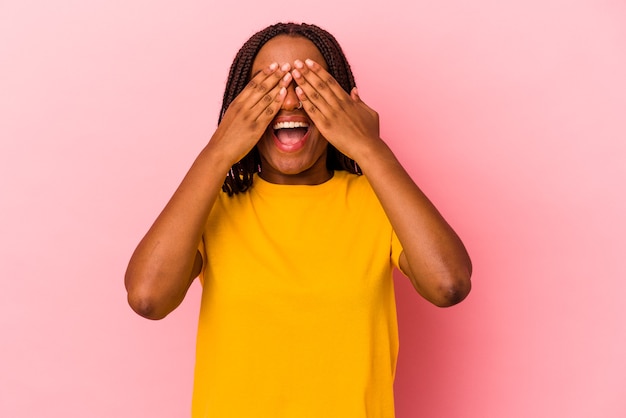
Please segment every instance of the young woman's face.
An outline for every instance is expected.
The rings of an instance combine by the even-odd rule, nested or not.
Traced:
[[[261,177],[270,183],[285,184],[319,184],[328,180],[332,175],[326,167],[327,149],[328,143],[313,124],[303,109],[298,109],[299,101],[295,91],[295,84],[293,81],[287,89],[287,95],[281,109],[270,124],[258,143],[257,147],[261,158]],[[254,60],[252,70],[252,75],[275,62],[279,64],[289,63],[294,69],[294,61],[298,59],[302,61],[308,58],[312,59],[327,69],[324,58],[314,44],[307,39],[299,36],[279,35],[267,42],[261,49]],[[293,125],[297,127],[289,127],[289,122]]]

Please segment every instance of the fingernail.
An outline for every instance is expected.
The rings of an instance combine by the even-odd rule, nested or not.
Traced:
[[[291,73],[287,72],[284,76],[283,79],[285,82],[290,81],[291,77]]]
[[[306,59],[305,61],[307,65],[307,66],[312,67],[314,65],[314,61],[313,61],[310,59]]]
[[[285,63],[281,66],[281,70],[284,71],[289,71],[290,67],[290,64],[289,63]]]
[[[269,69],[272,70],[272,71],[277,69],[278,67],[278,63],[274,62],[275,63],[270,64]]]
[[[300,72],[296,69],[295,68],[292,72],[293,77],[296,78],[300,78],[302,76]]]
[[[303,91],[301,87],[297,86],[295,88],[296,93],[300,95],[304,94],[303,93]]]
[[[286,89],[285,87],[281,87],[280,91],[279,89],[279,94],[282,95],[286,95]]]
[[[304,64],[299,60],[295,60],[294,65],[297,68],[302,69],[304,66]]]

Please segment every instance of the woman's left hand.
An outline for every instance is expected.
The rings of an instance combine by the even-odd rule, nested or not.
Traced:
[[[403,247],[398,263],[419,293],[437,306],[451,306],[463,300],[471,289],[471,262],[463,243],[434,206],[417,186],[380,137],[378,114],[361,101],[355,88],[348,95],[332,76],[318,64],[307,59],[305,63],[296,61],[291,72],[297,85],[296,93],[308,115],[324,137],[340,151],[357,162],[371,185]]]
[[[324,137],[341,152],[354,160],[358,163],[361,155],[370,147],[382,142],[379,131],[379,118],[377,112],[370,108],[360,99],[356,87],[352,89],[350,94],[346,93],[336,80],[320,65],[312,60],[308,59],[304,62],[297,60],[292,71],[292,75],[297,85],[296,90],[299,99],[303,104],[303,108]]]

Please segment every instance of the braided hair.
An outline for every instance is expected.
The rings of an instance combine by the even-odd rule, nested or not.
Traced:
[[[328,71],[348,94],[355,86],[354,78],[349,64],[340,46],[333,35],[315,25],[290,23],[277,23],[262,30],[253,35],[239,50],[231,66],[224,94],[222,106],[218,121],[219,124],[231,103],[247,85],[250,79],[252,66],[257,54],[266,42],[279,35],[299,36],[310,40],[321,53],[328,66]],[[246,191],[251,187],[254,173],[260,171],[261,163],[259,152],[255,146],[245,157],[233,165],[226,177],[222,188],[229,196]],[[327,154],[327,169],[332,170],[344,170],[354,174],[362,174],[361,170],[353,159],[348,158],[329,143]]]

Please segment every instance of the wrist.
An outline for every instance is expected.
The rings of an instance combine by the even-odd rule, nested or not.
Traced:
[[[362,145],[353,158],[362,169],[364,172],[369,170],[378,164],[390,158],[396,160],[390,149],[382,139],[378,137],[376,138],[370,138],[361,140]]]
[[[225,175],[238,160],[227,147],[223,147],[212,141],[210,141],[200,153],[198,157],[198,161],[207,166],[212,168],[212,171],[222,173]]]

